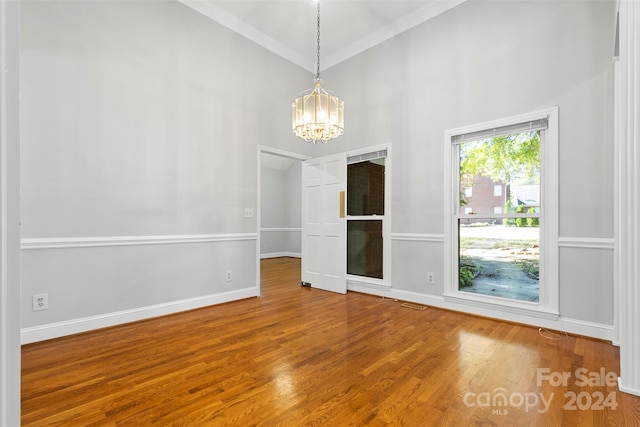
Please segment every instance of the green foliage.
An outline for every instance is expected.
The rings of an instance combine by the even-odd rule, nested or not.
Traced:
[[[480,174],[484,175],[497,182],[509,183],[518,181],[535,183],[539,180],[540,168],[540,144],[538,132],[527,132],[460,144],[460,169],[461,179],[468,179]]]
[[[466,206],[468,203],[468,201],[464,193],[465,192],[461,190],[459,193],[459,198],[460,206]]]
[[[528,218],[518,218],[514,220],[517,227],[525,227],[526,225],[526,219]],[[518,206],[516,209],[516,213],[524,213],[524,207],[522,206]]]
[[[508,226],[510,227],[515,226],[515,219],[513,218],[504,218],[503,220],[503,224],[504,226]],[[512,204],[510,199],[506,199],[505,207],[504,211],[505,213],[509,213],[513,212]]]
[[[515,219],[515,225],[518,227],[539,227],[539,218],[535,217],[530,217],[526,218],[519,218]],[[518,206],[515,210],[516,213],[524,213],[525,211],[525,206]],[[528,213],[536,213],[535,207],[529,207],[526,211]],[[513,220],[512,218],[508,220]]]
[[[539,227],[539,218],[537,217],[530,217],[532,218],[527,218],[527,226],[532,227]],[[527,212],[530,213],[535,213],[535,209],[534,207],[530,207]]]
[[[474,262],[470,258],[466,256],[461,256],[459,263],[460,263],[459,270],[459,288],[468,287],[473,286],[473,280],[475,276],[474,272],[478,270],[478,268]]]
[[[459,287],[461,288],[465,287],[469,287],[473,285],[473,273],[469,267],[460,267],[459,274]]]

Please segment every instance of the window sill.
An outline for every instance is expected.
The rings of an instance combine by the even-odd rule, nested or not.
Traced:
[[[384,290],[387,291],[391,289],[390,284],[384,283],[383,280],[352,275],[347,275],[347,287],[349,290],[368,289]]]
[[[527,316],[550,320],[557,320],[560,314],[557,310],[553,310],[538,303],[495,297],[487,296],[476,294],[467,295],[463,292],[455,292],[443,295],[445,301],[482,309]]]

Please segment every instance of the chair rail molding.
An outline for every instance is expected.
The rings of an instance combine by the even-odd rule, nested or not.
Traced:
[[[444,243],[445,234],[437,234],[415,233],[391,233],[391,239],[395,241],[412,241],[429,242],[433,242]]]
[[[581,237],[560,237],[558,240],[559,247],[564,248],[575,248],[592,249],[613,250],[615,246],[615,239],[611,238],[593,238],[589,237],[585,238]]]
[[[257,239],[257,233],[230,233],[228,234],[210,234],[176,235],[128,236],[77,237],[41,238],[23,238],[21,241],[22,250],[53,249],[117,246],[150,245],[219,242],[253,240]]]

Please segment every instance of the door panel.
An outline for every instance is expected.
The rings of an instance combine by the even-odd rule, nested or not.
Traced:
[[[310,283],[312,287],[340,293],[346,293],[346,226],[345,219],[340,216],[340,193],[346,190],[346,154],[342,154],[308,160],[303,163],[303,187],[302,256],[302,281]]]

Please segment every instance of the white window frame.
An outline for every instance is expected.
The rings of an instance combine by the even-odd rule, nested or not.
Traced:
[[[559,218],[558,199],[558,107],[523,114],[468,126],[446,130],[444,136],[445,152],[445,269],[444,298],[452,302],[461,303],[483,309],[492,309],[546,318],[558,318],[559,311],[558,222]],[[456,219],[459,194],[458,160],[453,154],[458,151],[452,142],[454,137],[480,131],[501,128],[547,118],[547,128],[540,147],[541,173],[541,194],[542,204],[540,232],[540,293],[538,302],[522,301],[460,291],[458,284],[458,226]]]

